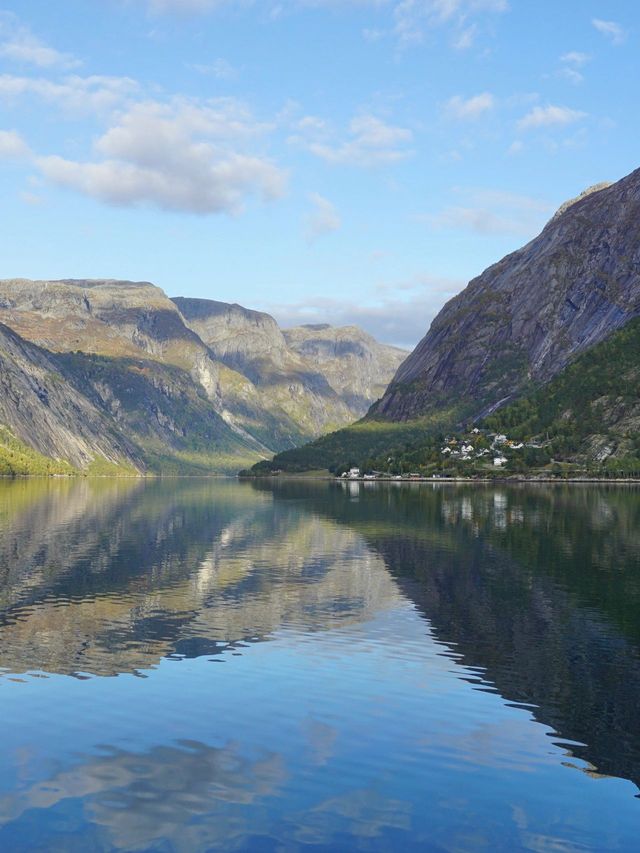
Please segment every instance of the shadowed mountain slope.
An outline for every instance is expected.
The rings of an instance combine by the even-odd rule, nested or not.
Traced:
[[[544,383],[558,373],[573,356],[599,342],[640,312],[640,169],[614,184],[583,195],[552,219],[537,238],[488,269],[445,305],[418,346],[401,366],[382,399],[372,407],[371,415],[391,420],[405,420],[430,413],[454,397],[460,410],[475,417],[517,395],[528,382]]]

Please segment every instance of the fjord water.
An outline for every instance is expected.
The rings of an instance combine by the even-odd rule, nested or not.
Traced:
[[[0,850],[295,851],[635,850],[640,831],[640,491],[622,487],[345,484],[329,482],[186,480],[7,481],[0,485]]]

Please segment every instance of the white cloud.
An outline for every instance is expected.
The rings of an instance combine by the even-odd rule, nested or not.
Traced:
[[[576,85],[582,83],[584,80],[584,76],[578,71],[574,68],[567,67],[563,67],[558,73],[560,77],[561,77]]]
[[[38,38],[25,26],[21,24],[17,16],[6,12],[0,14],[0,57],[17,63],[32,65],[41,68],[59,68],[68,69],[81,65],[80,61],[69,54],[63,53],[51,47]]]
[[[260,306],[276,317],[281,326],[285,328],[307,323],[328,323],[339,326],[356,325],[366,330],[378,340],[411,350],[425,334],[432,320],[446,301],[460,291],[466,285],[464,281],[422,275],[409,282],[395,282],[378,286],[375,299],[352,301],[321,296],[309,297],[302,302],[289,304],[268,304]]]
[[[586,113],[563,106],[548,105],[544,107],[540,106],[535,107],[521,119],[517,122],[519,130],[527,130],[545,127],[557,127],[572,124],[586,117]]]
[[[469,23],[470,18],[484,14],[498,14],[507,11],[509,7],[507,0],[399,0],[394,7],[394,32],[403,44],[421,43],[425,36],[425,31],[446,25],[454,28],[454,46],[463,49],[470,46],[477,34],[477,29],[472,29],[474,25]]]
[[[13,130],[0,130],[0,158],[5,159],[19,159],[29,157],[31,153],[29,147],[20,134]]]
[[[109,204],[120,206],[150,205],[161,209],[203,214],[223,212],[235,213],[240,210],[246,197],[256,194],[269,201],[283,194],[286,175],[266,158],[252,155],[243,151],[243,144],[262,129],[262,125],[254,124],[242,106],[228,100],[206,106],[178,100],[169,105],[151,101],[137,104],[123,113],[114,125],[95,143],[95,151],[99,158],[91,162],[73,161],[57,156],[39,157],[37,163],[43,175],[55,185],[75,190]]]
[[[478,32],[478,28],[476,24],[472,24],[471,26],[467,27],[454,36],[452,43],[453,47],[458,50],[468,50],[474,43]]]
[[[201,14],[210,13],[226,7],[253,7],[265,12],[269,19],[277,20],[298,10],[308,8],[320,9],[361,8],[367,10],[388,9],[391,19],[389,27],[382,29],[378,27],[363,27],[363,37],[369,41],[377,41],[387,35],[393,36],[404,46],[419,43],[423,40],[427,31],[445,26],[452,31],[452,46],[459,50],[469,49],[482,29],[478,23],[483,17],[502,13],[509,9],[508,0],[142,0],[151,14]]]
[[[478,118],[483,114],[493,109],[495,102],[494,96],[490,92],[485,92],[466,99],[460,96],[453,96],[445,105],[445,112],[448,117],[458,120],[474,120]]]
[[[565,79],[574,84],[579,84],[583,82],[584,78],[583,74],[578,70],[588,63],[591,59],[591,55],[573,50],[562,55],[560,59],[562,66],[557,73],[557,76]]]
[[[341,219],[336,208],[329,200],[317,193],[313,193],[308,196],[314,208],[312,213],[307,217],[306,226],[306,235],[308,240],[312,241],[321,236],[337,231],[341,226]]]
[[[372,28],[363,28],[362,35],[365,41],[372,43],[379,42],[384,38],[385,34],[383,30]]]
[[[621,25],[616,22],[594,18],[592,21],[594,28],[607,38],[615,45],[620,45],[626,40],[627,34]]]
[[[53,81],[43,77],[28,77],[5,74],[0,76],[0,98],[14,100],[31,95],[56,104],[66,111],[77,112],[102,112],[111,110],[135,94],[139,92],[139,85],[135,80],[125,77],[112,77],[96,75],[85,77],[74,75],[68,76],[59,81]]]
[[[499,190],[485,190],[457,188],[455,193],[464,197],[464,204],[449,205],[438,213],[419,217],[436,229],[467,231],[480,235],[503,235],[516,234],[530,237],[542,226],[553,210],[552,206],[536,198]]]
[[[296,144],[300,144],[313,154],[329,163],[351,165],[361,167],[371,167],[400,161],[410,156],[413,152],[406,147],[413,139],[413,133],[408,129],[388,124],[373,114],[361,114],[353,118],[349,124],[346,141],[338,141],[334,140],[330,130],[324,120],[308,115],[297,123],[296,128],[300,133],[290,137],[289,142]]]
[[[192,64],[187,66],[204,75],[209,75],[221,80],[230,80],[238,77],[238,71],[233,65],[223,58],[218,58],[209,64]]]
[[[559,58],[561,62],[572,65],[576,67],[581,67],[590,61],[591,57],[590,55],[582,52],[575,51],[571,51],[564,54]]]

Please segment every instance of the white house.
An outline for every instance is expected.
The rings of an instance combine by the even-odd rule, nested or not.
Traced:
[[[354,467],[350,469],[348,473],[348,477],[352,479],[360,478],[361,474],[360,470],[358,467]]]
[[[503,456],[495,456],[493,462],[494,466],[499,467],[504,466],[507,462],[507,458]]]

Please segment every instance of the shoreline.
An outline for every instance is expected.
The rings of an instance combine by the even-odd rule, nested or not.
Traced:
[[[471,484],[475,483],[490,484],[494,483],[507,484],[533,484],[537,483],[568,484],[640,484],[640,478],[570,477],[533,476],[529,477],[524,475],[507,477],[425,477],[407,478],[381,477],[373,479],[361,477],[355,478],[342,478],[331,475],[319,476],[312,476],[291,474],[283,475],[279,474],[266,476],[237,476],[238,480],[258,481],[262,480],[313,481],[317,482],[358,483],[375,484],[380,483],[400,485],[429,483],[434,484],[461,483]]]

